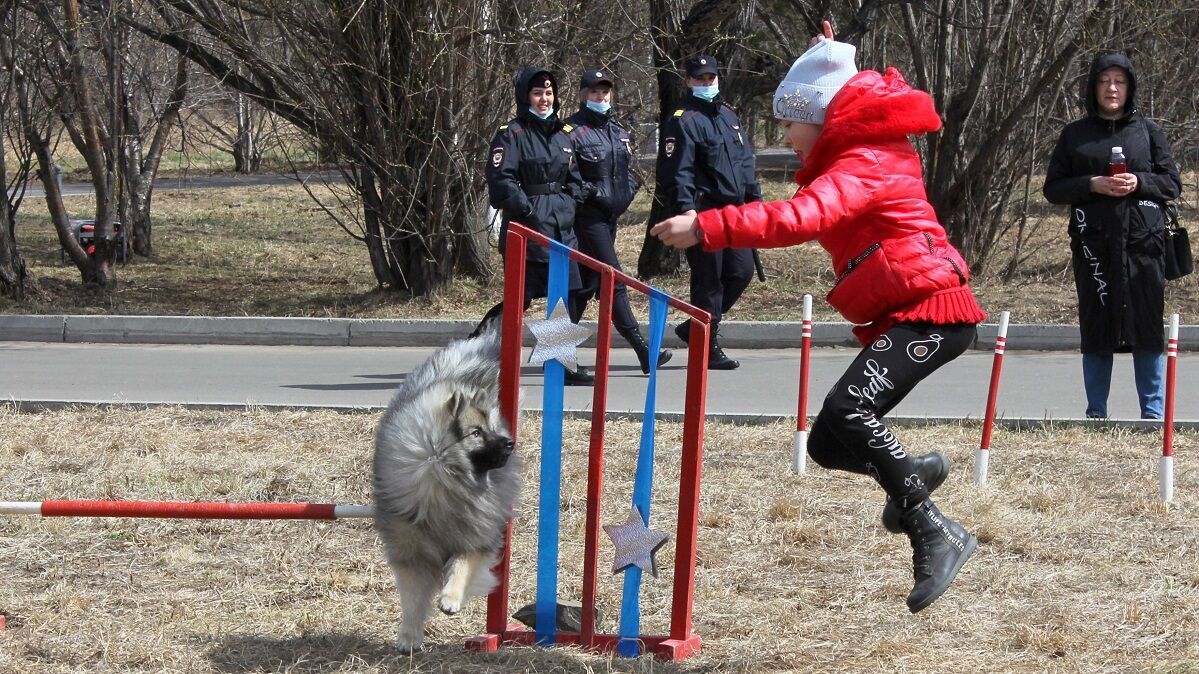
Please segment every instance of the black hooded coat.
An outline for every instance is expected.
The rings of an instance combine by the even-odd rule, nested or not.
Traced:
[[[1069,234],[1078,300],[1082,353],[1106,353],[1139,350],[1163,351],[1165,217],[1162,204],[1178,197],[1182,189],[1178,169],[1172,158],[1169,144],[1161,128],[1137,111],[1135,70],[1123,54],[1100,54],[1092,62],[1085,92],[1087,116],[1064,127],[1049,163],[1043,192],[1049,203],[1070,205]],[[1100,72],[1117,65],[1128,73],[1129,89],[1122,117],[1112,120],[1099,117],[1095,88]],[[1137,175],[1137,188],[1126,197],[1112,197],[1091,192],[1091,177],[1108,175],[1111,149],[1120,145],[1127,160],[1128,172]]]
[[[558,113],[559,106],[557,82],[546,68],[528,67],[519,72],[513,81],[517,114],[514,120],[500,126],[490,146],[486,175],[491,206],[503,212],[499,244],[501,253],[505,250],[507,225],[514,220],[572,248],[577,248],[577,239],[573,228],[576,207],[594,190],[582,181],[569,137],[563,132]],[[552,114],[544,121],[529,112],[528,93],[535,75],[544,75],[552,83],[555,96]],[[548,250],[531,242],[527,247],[529,261],[548,262]]]

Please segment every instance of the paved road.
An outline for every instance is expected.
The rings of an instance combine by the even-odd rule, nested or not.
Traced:
[[[50,401],[200,403],[218,405],[383,406],[404,377],[433,351],[429,348],[66,344],[62,343],[0,342],[0,397],[10,400]],[[1002,418],[1063,419],[1081,417],[1084,407],[1078,354],[1062,352],[1009,352],[1005,359],[998,413]],[[786,416],[796,414],[798,350],[730,350],[743,364],[739,371],[710,373],[707,408],[710,414]],[[933,375],[891,414],[908,417],[982,417],[993,354],[973,350]],[[616,349],[609,395],[610,411],[642,411],[647,379],[641,375],[630,349]],[[813,414],[825,392],[854,357],[855,350],[828,348],[813,351],[811,385]],[[1116,418],[1135,418],[1137,411],[1130,357],[1117,357],[1110,411]],[[663,369],[658,395],[660,412],[682,412],[686,355],[681,353]],[[1179,420],[1199,420],[1199,386],[1180,385],[1176,415]],[[539,368],[526,367],[522,379],[527,407],[540,408],[541,386]],[[567,388],[567,409],[590,410],[591,388]],[[1199,367],[1199,354],[1183,354],[1179,360],[1180,378]],[[594,363],[591,351],[580,351],[581,362]]]

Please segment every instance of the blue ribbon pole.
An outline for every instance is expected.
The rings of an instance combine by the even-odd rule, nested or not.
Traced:
[[[535,631],[538,644],[547,646],[556,643],[557,623],[557,600],[560,512],[560,491],[562,468],[562,448],[564,396],[564,365],[552,359],[544,363],[542,432],[535,611]],[[560,301],[567,303],[569,290],[569,259],[566,247],[559,243],[550,247],[549,278],[547,292],[547,318]]]
[[[653,475],[657,371],[657,355],[660,351],[665,327],[668,304],[666,297],[661,291],[651,288],[650,305],[649,361],[650,367],[632,499],[632,505],[636,506],[648,528],[649,522]],[[642,569],[633,565],[625,570],[617,649],[618,654],[625,657],[634,657],[639,654],[640,618],[639,594],[642,580]]]

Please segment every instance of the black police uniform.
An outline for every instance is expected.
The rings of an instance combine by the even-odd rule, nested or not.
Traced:
[[[582,181],[574,156],[574,151],[558,117],[559,89],[553,75],[545,68],[529,67],[519,72],[513,81],[517,113],[516,118],[500,126],[491,144],[486,171],[490,205],[503,213],[500,234],[500,253],[505,254],[508,223],[515,221],[570,247],[577,248],[574,226],[576,207],[594,191]],[[547,296],[549,281],[549,254],[546,248],[531,242],[527,246],[524,309],[528,309],[533,299]],[[528,94],[531,88],[548,82],[556,95],[552,114],[544,121],[529,111]],[[569,261],[569,292],[565,302],[574,322],[579,320],[574,295],[580,292],[582,286],[577,263]],[[503,314],[503,301],[487,312],[475,331],[475,335]],[[572,373],[567,371],[567,382],[572,383]],[[590,379],[581,367],[585,379]]]
[[[609,115],[589,109],[584,101],[577,112],[566,120],[564,128],[572,143],[583,180],[592,186],[594,193],[577,208],[575,229],[580,251],[620,271],[621,267],[615,248],[618,218],[627,210],[640,186],[631,169],[634,160],[629,132]],[[616,329],[635,350],[644,372],[649,373],[648,347],[629,304],[625,284],[615,283],[614,288],[612,321]],[[600,275],[582,266],[583,292],[576,295],[577,313],[581,316],[589,299],[598,295]],[[580,81],[580,91],[603,84],[613,85],[611,75],[602,69],[592,68],[584,71]],[[669,349],[659,353],[659,365],[670,359]]]
[[[761,200],[761,189],[754,174],[754,158],[748,135],[734,111],[717,98],[711,102],[690,94],[678,105],[660,128],[660,143],[657,167],[659,184],[667,190],[664,197],[672,216],[693,209],[697,211]],[[685,251],[691,269],[690,300],[693,305],[711,312],[713,327],[717,327],[724,313],[732,307],[750,283],[754,272],[753,250],[729,248],[712,253],[705,252],[699,244]],[[714,57],[705,55],[688,59],[685,65],[689,78],[707,73],[717,73],[718,63]],[[686,339],[688,326],[685,322],[675,332]],[[713,336],[714,350],[718,348]]]

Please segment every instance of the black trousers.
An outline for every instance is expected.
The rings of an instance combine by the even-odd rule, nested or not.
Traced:
[[[581,210],[577,215],[574,227],[580,251],[618,270],[622,270],[615,248],[615,241],[617,230],[616,218],[604,219],[600,214]],[[612,322],[618,333],[626,335],[634,331],[639,331],[639,325],[630,307],[626,285],[615,282],[614,287],[612,314]],[[599,297],[600,274],[580,264],[580,274],[582,281],[582,290],[574,296],[577,316],[583,316],[588,300]]]
[[[685,253],[690,267],[690,303],[711,313],[713,330],[719,324],[724,313],[732,308],[751,282],[755,271],[752,249],[727,248],[711,253],[705,252],[700,244],[686,249]]]
[[[972,324],[937,325],[927,324],[897,324],[860,353],[828,394],[809,434],[808,453],[815,462],[826,468],[871,475],[905,511],[929,497],[927,487],[917,475],[912,456],[882,420],[917,384],[943,365],[961,355],[976,338],[976,327]]]

